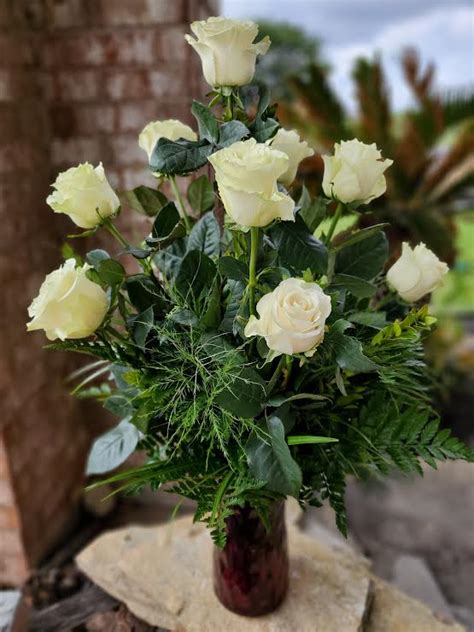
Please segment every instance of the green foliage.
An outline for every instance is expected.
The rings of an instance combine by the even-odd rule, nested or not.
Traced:
[[[421,473],[421,465],[451,458],[472,459],[474,454],[442,428],[431,406],[433,380],[424,360],[423,341],[435,322],[425,306],[410,309],[395,298],[385,284],[383,272],[389,252],[383,224],[353,227],[338,233],[334,230],[342,212],[355,214],[352,207],[333,209],[333,200],[313,196],[305,186],[297,197],[295,221],[276,221],[266,227],[247,229],[221,221],[221,201],[208,176],[200,175],[189,186],[185,205],[173,176],[197,172],[212,152],[250,136],[262,143],[272,138],[280,126],[267,89],[215,88],[208,106],[194,101],[192,111],[198,122],[200,139],[196,141],[159,139],[150,161],[161,181],[170,175],[176,203],[149,187],[138,187],[126,194],[130,207],[152,218],[151,234],[138,246],[130,245],[109,220],[103,224],[120,242],[120,256],[132,255],[141,271],[131,274],[103,249],[88,252],[89,278],[107,291],[109,308],[94,337],[56,342],[49,347],[92,355],[99,359],[76,372],[74,394],[80,397],[96,396],[105,409],[122,421],[96,441],[89,458],[88,473],[99,474],[117,468],[136,448],[146,455],[145,465],[111,475],[106,481],[118,485],[117,491],[134,494],[148,484],[153,490],[171,482],[170,490],[197,501],[196,519],[206,521],[218,546],[225,544],[226,521],[237,506],[252,506],[267,524],[272,504],[291,494],[303,505],[328,501],[336,513],[337,526],[346,534],[344,499],[346,476],[384,475],[396,469],[406,473]],[[269,335],[248,338],[244,331],[251,315],[263,317],[261,300],[290,276],[318,284],[331,300],[331,314],[317,332],[321,339],[308,353],[280,354],[270,338],[285,326],[285,314],[276,316]],[[357,80],[364,91],[364,117],[387,102],[379,69],[360,63]],[[308,97],[319,92],[323,97],[322,109],[331,106],[331,94],[323,76],[320,85],[308,88]],[[327,135],[346,138],[347,125],[341,109]],[[389,113],[385,110],[372,122],[378,134]],[[308,308],[293,295],[287,299],[296,312]],[[421,79],[415,71],[411,81],[418,90]],[[213,111],[212,103],[224,105],[222,113]],[[321,241],[313,233],[322,223]],[[184,214],[189,205],[193,216]]]

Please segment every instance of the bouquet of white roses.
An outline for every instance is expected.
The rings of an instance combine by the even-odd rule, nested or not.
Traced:
[[[213,18],[191,25],[197,39],[186,37],[202,58],[204,75],[212,87],[209,104],[192,102],[198,133],[176,120],[151,122],[138,138],[157,180],[157,189],[141,186],[125,194],[127,206],[151,218],[150,233],[139,245],[130,245],[113,222],[121,210],[119,198],[108,183],[102,166],[80,165],[59,175],[47,203],[56,211],[66,214],[88,233],[107,228],[120,242],[117,253],[96,250],[67,260],[62,267],[48,275],[30,309],[29,330],[44,329],[52,347],[86,353],[98,359],[82,369],[76,395],[95,397],[122,421],[93,444],[87,472],[98,475],[118,467],[136,448],[148,455],[145,464],[108,477],[127,493],[172,482],[171,489],[197,502],[196,518],[207,522],[219,547],[225,545],[227,520],[238,507],[251,506],[265,523],[275,502],[291,494],[303,504],[319,505],[326,498],[335,510],[339,528],[345,533],[344,491],[346,475],[386,474],[393,469],[421,473],[420,460],[434,466],[437,459],[472,458],[472,453],[440,425],[430,399],[431,379],[423,358],[423,340],[435,323],[426,304],[416,303],[438,286],[448,267],[423,245],[404,245],[402,257],[386,272],[387,242],[383,225],[338,233],[338,220],[346,213],[363,213],[367,205],[386,191],[384,172],[393,162],[383,158],[375,146],[354,140],[337,143],[332,156],[324,156],[323,197],[312,199],[305,188],[297,194],[291,187],[300,161],[314,153],[296,132],[281,129],[267,90],[243,86],[251,81],[257,55],[266,53],[269,41],[253,42],[259,29],[252,23]],[[175,178],[191,175],[207,165],[212,176],[200,175],[190,183],[184,198]],[[134,257],[141,272],[127,274],[121,260]],[[169,181],[175,200],[167,199],[160,186]]]

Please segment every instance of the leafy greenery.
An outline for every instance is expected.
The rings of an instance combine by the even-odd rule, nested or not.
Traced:
[[[116,485],[115,492],[134,493],[149,485],[153,490],[164,486],[197,502],[196,519],[206,521],[218,546],[225,544],[226,520],[237,506],[251,505],[266,523],[272,504],[291,494],[303,505],[328,501],[335,511],[338,528],[347,532],[344,498],[346,476],[386,475],[393,469],[421,474],[423,462],[434,467],[437,461],[454,458],[474,459],[472,453],[440,425],[432,403],[433,380],[424,360],[423,343],[435,323],[425,307],[402,304],[387,287],[383,276],[389,251],[383,224],[362,227],[354,224],[336,232],[338,214],[333,214],[332,201],[303,189],[296,204],[295,221],[276,221],[268,226],[247,231],[222,221],[221,202],[209,177],[199,172],[183,197],[173,177],[198,172],[213,151],[250,135],[265,143],[280,127],[267,90],[249,92],[219,89],[210,94],[214,102],[224,106],[223,113],[194,101],[193,109],[201,137],[196,141],[159,139],[150,162],[160,188],[162,180],[170,180],[176,201],[148,187],[138,187],[125,195],[131,208],[150,217],[150,234],[139,245],[130,245],[116,229],[111,230],[120,243],[120,251],[112,256],[102,249],[88,252],[89,277],[108,291],[109,306],[105,319],[92,338],[55,342],[49,347],[88,354],[98,359],[78,371],[75,395],[95,398],[119,419],[118,425],[95,442],[89,460],[88,473],[101,474],[118,468],[135,448],[145,453],[146,463],[136,468],[114,472],[104,481]],[[331,312],[313,355],[297,353],[273,357],[265,337],[247,338],[243,332],[257,301],[291,276],[317,283],[331,301]],[[120,257],[131,257],[139,270],[130,275]]]

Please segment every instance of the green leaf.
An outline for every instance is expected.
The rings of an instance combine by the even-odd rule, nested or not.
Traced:
[[[158,190],[142,185],[124,193],[127,201],[131,208],[139,213],[150,217],[154,216],[166,205],[168,201],[165,195]]]
[[[241,368],[238,366],[232,380],[228,387],[218,393],[215,398],[215,402],[226,410],[238,417],[245,418],[255,418],[262,410],[266,396],[265,382],[255,370],[247,367]]]
[[[158,251],[154,257],[154,262],[167,279],[174,279],[178,271],[182,261],[186,253],[187,238],[179,238],[173,242],[169,246],[162,250]]]
[[[246,281],[248,271],[245,263],[230,256],[223,256],[218,261],[218,269],[222,276],[235,280],[240,281]]]
[[[190,184],[187,191],[187,198],[193,210],[200,215],[201,215],[212,208],[214,204],[214,193],[213,188],[208,178],[204,175],[202,175]]]
[[[129,299],[133,306],[140,312],[144,311],[149,307],[157,305],[163,307],[164,300],[159,288],[149,275],[142,274],[138,274],[127,277],[125,284]]]
[[[270,91],[268,87],[264,84],[259,84],[259,100],[256,114],[256,118],[260,118],[264,117],[266,111],[269,106],[270,102]]]
[[[308,267],[315,275],[325,274],[327,270],[328,258],[328,252],[326,246],[320,241],[313,236],[301,218],[297,216],[295,222],[282,221],[274,225],[270,230],[270,235],[276,249],[280,263],[285,267],[289,268],[291,272],[301,276]]]
[[[337,245],[335,249],[338,251],[364,240],[378,233],[390,224],[385,223],[381,223],[357,231],[352,233],[349,237],[342,242]]]
[[[237,333],[236,319],[243,304],[243,296],[245,289],[245,284],[240,281],[229,279],[225,287],[227,293],[226,308],[220,325],[219,330],[223,332],[233,333]]]
[[[237,120],[233,120],[223,124],[220,128],[219,139],[218,147],[227,147],[247,136],[250,134],[249,129],[241,122]]]
[[[292,456],[285,439],[285,429],[282,420],[274,414],[269,418],[267,423],[269,436],[264,438],[255,432],[251,435],[245,449],[250,471],[257,480],[265,481],[270,490],[286,495],[298,496],[302,483],[302,474],[299,466]]]
[[[349,275],[343,274],[337,274],[332,281],[331,285],[335,287],[341,287],[347,290],[355,296],[361,298],[367,298],[372,296],[376,290],[376,286],[366,280]]]
[[[208,296],[206,302],[201,319],[202,325],[207,328],[217,330],[221,321],[221,284],[219,278],[216,277],[213,283]]]
[[[387,324],[386,319],[386,312],[355,312],[347,317],[350,322],[362,325],[373,328],[379,330],[384,328]]]
[[[209,256],[218,256],[220,252],[220,227],[212,212],[208,212],[196,223],[192,229],[188,239],[187,248],[188,252],[192,250],[199,250]]]
[[[336,274],[342,274],[360,278],[370,281],[381,271],[388,256],[388,244],[386,236],[383,232],[379,231],[362,241],[359,241],[340,250],[337,254],[335,268]]]
[[[375,371],[380,367],[363,353],[362,345],[360,341],[354,337],[337,333],[330,337],[335,356],[336,362],[341,369],[349,370],[355,373]]]
[[[294,435],[287,437],[287,441],[288,445],[297,445],[316,444],[320,444],[335,443],[339,441],[337,438],[326,437],[322,436],[304,435],[300,436]]]
[[[206,164],[208,156],[213,152],[213,145],[204,140],[200,141],[171,141],[164,138],[160,138],[154,150],[150,160],[150,167],[152,171],[167,175],[186,175],[198,169]]]
[[[89,454],[86,472],[89,475],[102,474],[116,468],[120,465],[132,454],[136,447],[140,438],[140,433],[134,425],[130,423],[129,419],[123,419],[116,427],[100,436],[95,441]]]
[[[129,329],[131,329],[133,338],[138,347],[145,348],[147,338],[153,327],[154,323],[154,312],[151,306],[144,311],[135,316],[129,318],[128,325]]]
[[[169,313],[168,318],[172,321],[182,325],[196,327],[199,325],[199,320],[195,313],[188,309],[176,309]]]
[[[258,143],[264,143],[268,140],[272,138],[277,132],[280,126],[279,122],[275,119],[270,117],[264,120],[260,118],[257,118],[250,128],[252,135]]]
[[[216,274],[216,267],[212,260],[205,254],[198,250],[191,250],[186,255],[182,261],[175,279],[175,285],[176,289],[184,299],[197,301],[204,290],[208,291]]]
[[[91,251],[86,254],[86,258],[87,262],[91,265],[97,270],[100,263],[105,260],[110,259],[110,256],[107,251],[100,249],[96,249]]]
[[[194,100],[191,107],[191,111],[198,123],[200,140],[204,139],[212,143],[217,143],[219,135],[219,129],[217,120],[208,107]]]
[[[157,248],[164,248],[169,245],[175,240],[186,235],[186,230],[174,202],[168,202],[161,210],[157,216],[153,224],[151,235],[146,241],[147,245]]]
[[[327,207],[330,201],[322,197],[318,197],[313,200],[309,199],[309,194],[305,195],[306,188],[304,187],[302,195],[299,201],[300,209],[299,214],[307,226],[309,231],[313,234],[320,224],[325,218],[327,214]]]
[[[126,275],[125,269],[119,262],[112,259],[108,259],[101,261],[98,265],[97,271],[102,281],[106,284],[112,286],[120,284],[124,279]]]

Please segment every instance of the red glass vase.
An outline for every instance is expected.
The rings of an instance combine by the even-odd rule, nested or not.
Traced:
[[[265,527],[255,511],[250,505],[240,508],[236,508],[235,513],[226,520],[227,528],[227,540],[224,549],[214,548],[214,590],[219,600],[228,609],[243,616],[257,616],[269,613],[276,609],[284,599],[288,588],[288,554],[287,535],[284,514],[284,501],[275,503],[271,508],[269,530]]]

